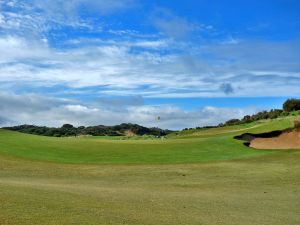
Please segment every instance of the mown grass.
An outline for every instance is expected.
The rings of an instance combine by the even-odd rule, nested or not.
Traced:
[[[123,224],[136,225],[176,225],[180,224],[193,225],[294,225],[300,223],[300,150],[270,151],[253,150],[244,146],[241,142],[233,139],[234,135],[245,132],[260,132],[291,127],[294,116],[283,120],[273,120],[245,126],[209,130],[188,136],[183,133],[165,140],[104,140],[100,138],[50,138],[23,134],[1,130],[0,135],[0,225],[119,225]]]
[[[188,138],[194,138],[214,136],[232,135],[233,136],[239,134],[248,132],[257,133],[270,132],[268,131],[280,130],[288,128],[293,127],[293,120],[300,120],[300,116],[297,114],[294,116],[292,116],[274,119],[255,121],[255,122],[237,125],[221,127],[216,128],[198,129],[185,130],[183,131],[170,134],[168,137],[173,138],[179,139]]]
[[[239,141],[233,140],[233,136],[245,132],[261,132],[278,129],[283,129],[292,126],[292,121],[295,117],[267,121],[263,121],[237,126],[216,128],[197,131],[181,132],[177,135],[170,135],[168,139],[140,140],[120,140],[104,138],[58,138],[37,136],[2,130],[0,130],[0,153],[4,154],[32,160],[38,160],[63,163],[71,163],[112,164],[138,164],[193,163],[210,161],[215,160],[225,160],[239,158],[244,158],[273,153],[270,151],[258,151],[246,147]]]
[[[171,225],[183,224],[192,225],[204,224],[209,225],[227,224],[234,225],[294,225],[299,224],[300,218],[299,212],[300,206],[300,151],[284,152],[249,159],[224,161],[195,164],[157,165],[136,165],[132,166],[120,165],[71,165],[41,162],[35,162],[0,156],[0,225],[82,225],[102,225],[106,224],[119,225],[123,224],[138,225],[154,225],[158,224]]]
[[[53,138],[36,136],[6,131],[0,131],[0,153],[31,160],[64,163],[117,164],[153,164],[192,163],[216,160],[224,160],[236,158],[241,158],[265,154],[269,154],[269,151],[255,151],[244,146],[239,142],[234,140],[231,136],[225,135],[218,137],[213,137],[194,139],[175,140],[171,139],[165,140],[148,140],[144,141],[134,140],[114,140],[92,139],[70,138]]]

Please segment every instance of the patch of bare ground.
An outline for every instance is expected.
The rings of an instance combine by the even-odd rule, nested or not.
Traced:
[[[127,137],[133,137],[137,135],[133,132],[134,131],[129,130],[127,130],[126,129],[125,134]]]

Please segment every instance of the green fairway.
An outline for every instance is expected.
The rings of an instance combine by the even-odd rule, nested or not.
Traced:
[[[147,140],[143,141],[137,140],[111,140],[83,138],[53,138],[30,135],[1,130],[0,133],[0,153],[7,155],[33,160],[38,160],[63,163],[116,164],[153,164],[192,163],[215,160],[224,160],[236,158],[241,158],[265,154],[269,154],[271,151],[256,151],[243,146],[241,142],[232,139],[232,135],[225,135],[194,139],[178,139],[156,140]]]
[[[270,151],[258,151],[246,147],[239,141],[233,140],[233,136],[245,132],[260,132],[277,129],[283,129],[292,126],[292,121],[294,117],[284,119],[280,119],[272,121],[263,121],[256,123],[242,125],[201,130],[202,131],[184,131],[178,134],[170,135],[168,139],[142,140],[119,140],[99,138],[58,138],[37,136],[2,130],[0,130],[0,153],[6,155],[14,156],[26,159],[35,160],[64,163],[115,164],[157,164],[190,163],[202,162],[214,160],[224,160],[240,158],[244,158],[273,153]]]
[[[244,125],[200,130],[192,130],[170,135],[167,139],[141,140],[117,140],[109,138],[92,138],[88,137],[72,138],[54,138],[37,136],[8,131],[0,129],[0,225],[100,225],[105,224],[155,225],[159,224],[170,225],[184,224],[191,225],[294,225],[300,223],[300,150],[264,151],[248,148],[240,141],[232,139],[235,135],[247,132],[261,132],[291,127],[294,117],[269,121],[262,121]]]

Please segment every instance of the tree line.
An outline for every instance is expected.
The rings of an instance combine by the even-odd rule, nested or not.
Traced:
[[[229,126],[233,125],[237,125],[254,122],[255,121],[266,119],[276,119],[276,118],[288,116],[291,112],[299,111],[300,109],[300,99],[289,99],[285,101],[283,105],[283,109],[273,109],[269,111],[263,111],[253,115],[247,115],[245,116],[241,119],[231,119],[227,121],[216,126],[214,126],[196,127],[196,129],[214,128],[219,127]],[[186,128],[183,130],[190,130],[194,128],[192,128]]]
[[[150,135],[159,137],[167,135],[174,131],[159,129],[161,128],[149,128],[145,127],[135,124],[128,123],[124,123],[119,125],[113,126],[106,126],[102,125],[96,126],[90,126],[86,127],[82,126],[76,127],[70,124],[66,124],[59,128],[52,128],[44,126],[27,125],[23,125],[11,127],[6,127],[5,129],[31,134],[47,136],[59,137],[78,136],[84,135],[101,136],[126,136],[128,131],[129,131],[133,134],[141,136],[144,135]],[[212,128],[243,124],[252,122],[264,119],[274,119],[287,116],[292,112],[300,110],[300,99],[289,99],[283,103],[283,109],[273,109],[269,111],[263,111],[253,115],[247,115],[240,119],[232,119],[220,124],[216,126],[212,126],[196,127],[198,129]],[[183,130],[191,130],[195,128],[186,128]]]
[[[65,124],[59,128],[54,128],[43,126],[27,125],[23,125],[3,128],[10,130],[25,133],[37,135],[59,137],[82,136],[82,135],[101,136],[126,136],[129,131],[132,134],[141,136],[144,135],[150,135],[160,137],[160,136],[165,136],[173,131],[156,128],[149,128],[145,127],[135,124],[128,123],[124,123],[119,125],[113,126],[103,126],[105,125],[83,127],[85,126],[75,127],[70,124]]]

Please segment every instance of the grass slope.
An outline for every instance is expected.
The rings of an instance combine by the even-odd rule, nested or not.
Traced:
[[[26,159],[63,163],[118,164],[139,164],[192,163],[209,161],[214,160],[225,160],[238,158],[242,158],[273,153],[270,151],[257,151],[246,147],[239,141],[233,140],[233,136],[239,133],[248,132],[261,132],[269,130],[286,128],[291,126],[294,116],[290,118],[236,126],[210,129],[192,132],[181,132],[177,136],[172,135],[166,140],[109,140],[93,138],[58,138],[37,136],[2,130],[0,130],[0,154],[10,155]]]
[[[300,223],[300,150],[274,151],[259,151],[244,147],[241,142],[231,139],[235,134],[246,132],[260,132],[289,127],[293,118],[287,118],[283,120],[266,121],[257,124],[208,130],[199,132],[181,133],[166,140],[133,141],[107,140],[92,138],[51,138],[28,135],[0,130],[0,225],[119,225],[123,224],[138,225],[155,225],[159,224],[170,225],[184,224],[189,225],[218,225],[222,224],[239,225],[294,225]]]
[[[193,139],[179,139],[140,141],[136,140],[122,141],[97,139],[71,138],[53,138],[30,135],[6,131],[0,131],[0,153],[26,159],[63,163],[116,164],[150,164],[183,163],[192,163],[215,160],[224,160],[236,158],[242,158],[264,154],[268,154],[268,151],[255,151],[244,146],[239,142],[232,139],[231,135],[225,135],[218,137],[213,137]]]

